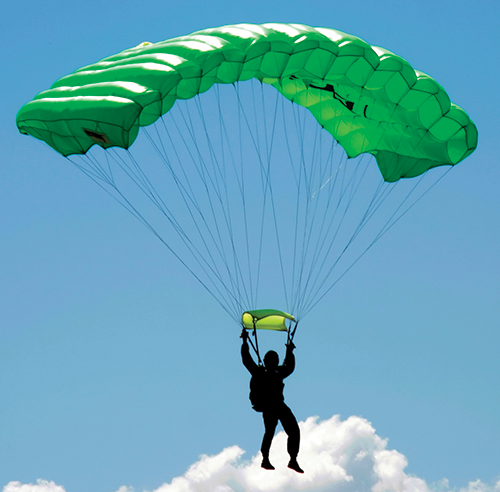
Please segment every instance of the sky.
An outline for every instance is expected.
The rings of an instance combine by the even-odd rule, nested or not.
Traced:
[[[500,235],[497,86],[500,70],[495,63],[500,13],[494,0],[339,2],[182,2],[174,5],[154,0],[147,2],[85,2],[11,2],[3,7],[0,32],[3,98],[0,103],[0,406],[0,485],[4,492],[94,492],[289,490],[384,490],[488,491],[499,490],[500,401],[499,397]],[[455,167],[383,238],[301,322],[296,338],[297,369],[286,383],[286,400],[300,422],[303,440],[299,460],[306,472],[302,478],[287,470],[283,433],[276,436],[271,455],[277,466],[273,476],[260,470],[258,452],[262,435],[261,416],[251,409],[248,399],[248,376],[239,359],[239,327],[157,239],[74,167],[42,143],[18,133],[14,119],[20,107],[59,78],[80,67],[144,41],[154,42],[206,28],[242,22],[293,22],[339,29],[395,52],[437,80],[477,124],[480,142],[474,154]],[[281,352],[281,334],[271,333],[262,343]]]

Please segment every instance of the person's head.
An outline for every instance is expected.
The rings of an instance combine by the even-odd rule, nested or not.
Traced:
[[[266,353],[263,360],[264,362],[264,366],[269,370],[274,370],[278,367],[279,363],[279,358],[278,354],[274,351],[271,350]]]

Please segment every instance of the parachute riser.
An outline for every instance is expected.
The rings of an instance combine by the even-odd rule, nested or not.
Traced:
[[[260,354],[258,343],[257,330],[255,321],[254,319],[253,326],[253,335],[255,339],[255,346],[250,338],[248,339],[257,357],[259,366],[262,366],[263,364]],[[287,345],[293,342],[294,337],[298,326],[298,322],[294,320],[294,326],[290,321],[290,325],[287,330]]]
[[[248,311],[242,314],[242,325],[244,330],[252,331],[255,340],[253,343],[249,335],[245,337],[250,343],[257,357],[259,366],[263,366],[263,361],[260,355],[257,332],[257,324],[262,318],[263,311],[267,316],[276,314],[285,315],[289,321],[288,326],[284,319],[283,324],[274,322],[270,324],[267,328],[268,329],[279,331],[286,331],[287,335],[287,339],[286,346],[293,344],[293,340],[298,326],[298,321],[291,316],[276,310],[262,310],[251,312]],[[256,317],[255,313],[259,313]]]
[[[298,321],[293,321],[295,324],[292,331],[292,321],[290,321],[290,325],[287,330],[287,346],[291,341],[292,343],[298,326]]]
[[[249,337],[249,341],[251,345],[257,356],[259,365],[262,366],[262,362],[259,351],[258,340],[257,335],[256,322],[254,318],[253,323],[253,335],[255,339],[255,346]]]

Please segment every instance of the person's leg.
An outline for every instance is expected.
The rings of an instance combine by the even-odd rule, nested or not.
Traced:
[[[300,430],[296,419],[289,407],[284,403],[280,410],[279,419],[288,437],[287,445],[287,449],[290,456],[290,461],[288,467],[293,469],[299,473],[303,473],[303,471],[297,463],[297,457],[300,445]]]
[[[274,469],[269,460],[269,454],[272,441],[274,437],[275,430],[278,422],[278,417],[275,411],[263,411],[263,418],[265,429],[261,447],[261,450],[263,458],[262,467],[268,469]]]

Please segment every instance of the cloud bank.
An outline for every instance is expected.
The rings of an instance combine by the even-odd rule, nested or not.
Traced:
[[[17,481],[13,481],[8,484],[3,488],[3,492],[66,492],[62,486],[57,485],[53,482],[45,481],[47,480],[38,479],[36,484],[23,484]]]
[[[276,471],[265,471],[260,466],[261,457],[259,452],[249,460],[244,459],[244,450],[237,446],[231,446],[212,456],[202,455],[199,460],[190,467],[184,475],[160,486],[154,492],[288,492],[296,491],[319,492],[453,492],[500,492],[500,481],[492,485],[487,485],[479,480],[458,491],[450,488],[447,480],[443,479],[438,483],[429,485],[423,479],[404,473],[408,463],[404,455],[395,450],[387,449],[387,440],[380,438],[368,420],[353,416],[342,422],[337,415],[324,421],[312,416],[300,424],[302,438],[299,462],[305,471],[303,476],[287,468],[286,437],[283,431],[276,435],[271,451],[271,462],[276,466]],[[64,488],[52,482],[38,480],[36,484],[22,484],[18,482],[11,482],[4,487],[3,492],[66,492]],[[130,487],[122,486],[116,492],[140,492]]]

